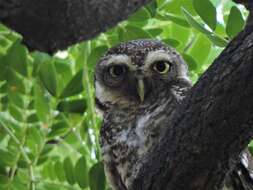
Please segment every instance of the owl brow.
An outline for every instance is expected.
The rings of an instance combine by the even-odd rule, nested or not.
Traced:
[[[146,57],[145,62],[147,66],[149,66],[155,62],[156,61],[169,61],[171,62],[175,59],[172,59],[176,56],[174,55],[167,54],[169,53],[163,50],[158,50],[156,51],[149,52],[147,56]]]
[[[128,64],[131,62],[131,58],[128,56],[124,54],[119,54],[121,55],[109,55],[111,56],[107,59],[106,64],[108,65],[115,64],[119,64],[123,63]]]
[[[110,55],[108,59],[105,61],[103,62],[106,62],[102,64],[106,66],[107,66],[124,64],[124,65],[128,66],[129,69],[134,69],[137,67],[133,65],[132,62],[131,58],[128,55],[124,54],[112,54],[114,55]]]

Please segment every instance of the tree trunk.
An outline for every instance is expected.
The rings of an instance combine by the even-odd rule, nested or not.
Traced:
[[[229,171],[234,167],[241,152],[247,145],[253,136],[253,11],[252,0],[235,0],[239,2],[244,2],[251,13],[246,28],[231,42],[220,56],[204,74],[190,92],[168,125],[168,129],[159,145],[150,151],[142,165],[131,190],[212,190],[221,189],[224,179]],[[139,1],[135,0],[122,1],[118,0],[94,0],[90,1],[84,0],[37,0],[35,4],[33,0],[0,0],[0,20],[24,36],[24,42],[31,48],[43,51],[50,52],[65,48],[69,45],[93,37],[107,28],[113,26],[119,21],[124,19],[142,5],[148,2],[148,0]]]
[[[239,155],[253,137],[253,32],[253,25],[252,6],[248,3],[251,13],[246,28],[232,41],[218,58],[199,80],[185,99],[182,105],[178,109],[172,120],[168,125],[168,129],[159,145],[152,150],[150,152],[143,163],[132,189],[145,190],[214,190],[222,188],[224,179],[229,171],[234,167],[238,160]]]

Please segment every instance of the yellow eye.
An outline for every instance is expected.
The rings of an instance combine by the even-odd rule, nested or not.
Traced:
[[[153,64],[153,69],[157,72],[161,74],[165,74],[169,72],[171,64],[170,66],[170,62],[166,61],[158,61]]]
[[[114,65],[116,66],[111,66],[109,69],[109,71],[110,75],[114,78],[120,77],[125,74],[126,70],[125,66],[119,65]]]

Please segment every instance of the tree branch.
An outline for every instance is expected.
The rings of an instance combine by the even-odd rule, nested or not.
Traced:
[[[139,8],[152,0],[70,0],[36,0],[36,2],[33,0],[0,0],[0,21],[21,34],[24,38],[24,42],[30,49],[34,49],[50,53],[60,49],[64,49],[73,44],[81,41],[93,38],[98,34],[115,25],[120,21],[125,19]]]
[[[240,153],[247,145],[253,135],[253,47],[253,3],[249,0],[234,0],[243,4],[251,11],[246,29],[234,39],[214,63],[200,79],[185,99],[183,103],[168,120],[168,129],[159,144],[151,150],[144,160],[131,190],[212,190],[220,188],[227,173],[233,166]],[[33,0],[0,0],[0,20],[4,23],[24,36],[25,43],[31,48],[43,51],[50,52],[64,48],[76,42],[91,38],[122,20],[150,0],[130,0],[126,1],[114,0],[37,0],[35,4]]]
[[[232,41],[219,57],[200,79],[185,99],[183,103],[176,111],[172,118],[168,118],[168,128],[159,145],[149,152],[142,164],[133,186],[132,190],[213,190],[220,189],[227,174],[234,166],[241,152],[247,145],[253,136],[253,40],[253,15],[252,3],[246,4],[250,11],[248,23],[244,31],[236,38]],[[245,3],[250,1],[243,1]]]

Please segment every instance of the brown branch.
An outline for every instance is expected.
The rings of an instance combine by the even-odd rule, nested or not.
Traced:
[[[248,23],[245,29],[237,38],[233,40],[215,62],[199,80],[172,118],[168,118],[168,128],[162,140],[146,157],[131,190],[212,190],[221,188],[224,177],[234,164],[239,154],[246,146],[253,135],[253,54],[253,14],[250,14]],[[0,0],[0,20],[23,35],[25,43],[31,48],[43,51],[50,52],[65,48],[74,43],[91,38],[122,20],[142,5],[148,2],[148,0],[90,0],[37,0],[36,3],[32,0]],[[252,11],[253,4],[251,0],[234,0],[243,4]]]
[[[0,21],[21,34],[24,38],[24,42],[30,49],[34,49],[50,53],[60,49],[64,49],[71,45],[81,41],[93,38],[98,34],[115,25],[119,22],[127,18],[127,16],[131,14],[139,8],[152,0],[70,0],[0,0]]]
[[[168,128],[159,145],[150,151],[143,162],[133,186],[130,190],[216,190],[220,189],[227,174],[235,164],[242,150],[246,147],[253,135],[253,33],[252,16],[250,16],[246,28],[237,38],[233,40],[213,64],[198,81],[177,111],[175,115],[168,119]],[[246,7],[250,7],[248,3]]]

